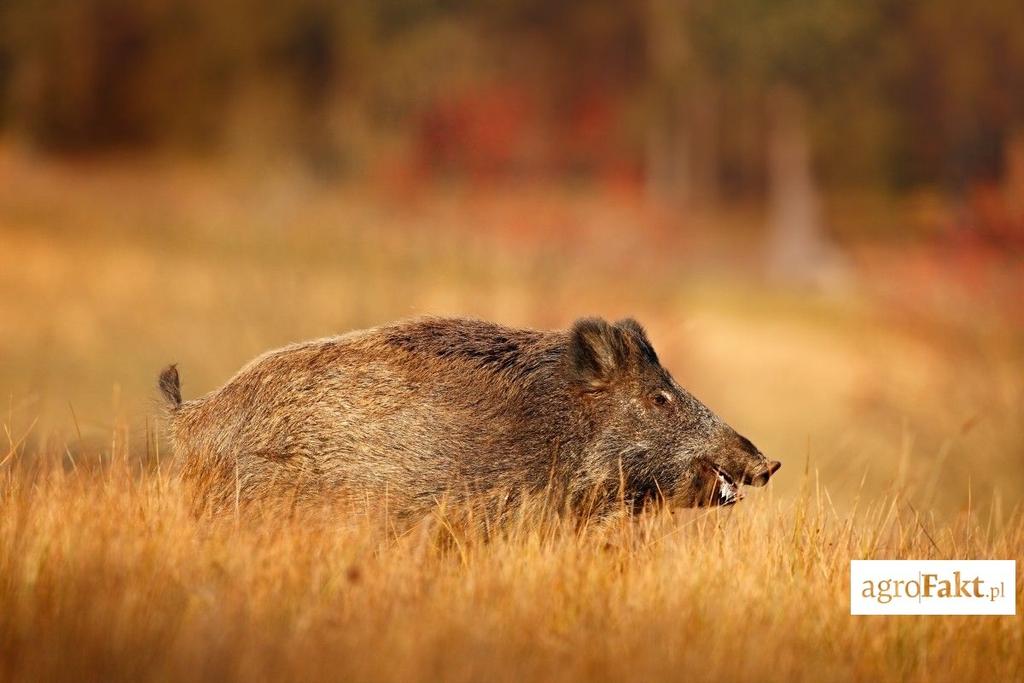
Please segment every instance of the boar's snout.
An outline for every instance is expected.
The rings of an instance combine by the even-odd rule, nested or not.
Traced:
[[[738,479],[741,484],[757,487],[766,486],[771,476],[782,466],[779,461],[770,460],[748,439],[735,433],[735,438],[738,443],[733,452],[738,451],[740,459],[743,464],[742,473]]]
[[[749,480],[749,485],[759,487],[766,485],[771,477],[781,466],[781,462],[777,461],[767,461],[765,465],[752,474]]]

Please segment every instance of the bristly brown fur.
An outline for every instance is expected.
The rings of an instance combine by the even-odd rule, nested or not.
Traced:
[[[613,500],[638,508],[653,499],[667,498],[677,505],[720,504],[717,472],[738,482],[766,482],[773,464],[678,384],[660,364],[643,328],[631,318],[612,324],[597,318],[578,320],[569,331],[521,330],[476,320],[423,318],[283,348],[252,361],[223,387],[200,399],[182,403],[179,374],[173,364],[160,374],[159,388],[171,407],[170,432],[186,478],[201,483],[206,502],[255,501],[280,496],[312,500],[328,495],[378,501],[392,509],[412,512],[429,508],[443,498],[458,501],[506,491],[508,501],[523,493],[555,491],[564,505],[598,508]]]

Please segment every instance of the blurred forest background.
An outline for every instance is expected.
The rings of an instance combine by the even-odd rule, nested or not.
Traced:
[[[962,204],[958,223],[994,239],[1021,241],[1021,188],[1024,184],[1024,7],[1013,0],[904,2],[896,0],[825,0],[821,2],[738,0],[557,1],[539,0],[352,0],[347,2],[232,0],[213,3],[196,0],[7,0],[0,10],[0,121],[7,132],[43,151],[80,154],[120,150],[186,150],[202,154],[289,154],[324,179],[368,174],[414,181],[453,176],[493,182],[522,177],[635,184],[658,199],[693,207],[769,198],[800,218],[796,195],[821,189],[902,195],[929,187]]]
[[[859,486],[910,486],[935,505],[955,509],[997,491],[1019,502],[1024,478],[1024,5],[1016,0],[967,3],[950,0],[672,0],[563,2],[558,0],[290,0],[5,0],[0,3],[0,379],[10,453],[46,442],[71,459],[115,451],[109,432],[125,412],[136,443],[148,432],[155,373],[166,361],[180,361],[188,397],[212,389],[252,356],[275,345],[421,313],[477,315],[516,325],[563,327],[580,314],[635,315],[647,324],[662,355],[680,379],[773,456],[788,462],[775,488],[794,492],[803,461],[812,461],[828,484],[853,499]]]

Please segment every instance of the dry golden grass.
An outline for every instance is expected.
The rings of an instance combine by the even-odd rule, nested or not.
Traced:
[[[771,286],[750,273],[760,244],[742,211],[724,219],[728,233],[662,223],[629,198],[533,189],[480,194],[453,190],[395,201],[375,188],[322,188],[283,178],[229,176],[190,168],[60,166],[28,161],[0,151],[0,393],[5,401],[0,438],[0,680],[238,679],[339,680],[1024,680],[1023,617],[850,617],[850,558],[1024,559],[1024,330],[1019,315],[1022,277],[1017,261],[986,262],[964,282],[946,261],[910,249],[855,246],[858,285],[845,292],[812,295]],[[179,361],[188,397],[212,389],[252,356],[273,346],[420,313],[469,314],[520,325],[557,327],[585,314],[638,316],[676,377],[784,466],[771,484],[731,510],[652,514],[578,531],[570,521],[524,514],[486,540],[442,513],[401,534],[359,515],[317,510],[191,518],[153,418],[154,374],[166,362]]]
[[[487,540],[448,522],[444,512],[399,535],[359,516],[304,512],[201,519],[189,517],[174,478],[150,470],[142,475],[117,462],[91,474],[44,467],[32,482],[8,473],[0,490],[0,678],[7,680],[449,680],[733,680],[1010,681],[1024,677],[1024,631],[1020,617],[850,617],[848,597],[849,558],[1019,557],[1024,546],[1024,521],[1018,515],[1002,523],[971,517],[951,526],[932,526],[900,500],[876,503],[848,516],[837,515],[810,479],[796,500],[754,500],[730,510],[662,513],[577,531],[570,521],[521,514]]]

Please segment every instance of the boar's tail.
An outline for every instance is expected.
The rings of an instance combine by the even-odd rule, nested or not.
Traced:
[[[176,410],[182,403],[179,374],[175,364],[171,364],[160,373],[158,382],[158,386],[168,406],[172,410]]]

